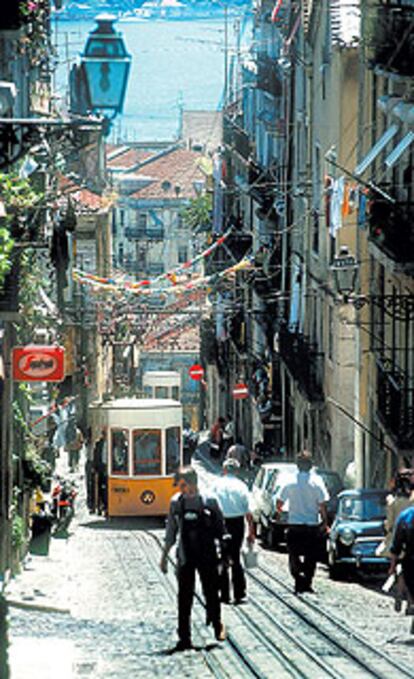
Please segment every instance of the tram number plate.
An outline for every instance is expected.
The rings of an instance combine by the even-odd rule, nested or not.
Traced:
[[[149,505],[153,503],[155,499],[155,494],[152,490],[146,489],[141,493],[140,498],[142,503],[146,505]]]
[[[111,490],[115,493],[128,493],[130,492],[129,488],[125,487],[115,487]]]

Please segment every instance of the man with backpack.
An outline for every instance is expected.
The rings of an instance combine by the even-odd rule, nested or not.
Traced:
[[[178,600],[178,642],[175,650],[186,650],[192,648],[191,635],[191,612],[194,594],[195,580],[195,573],[198,572],[206,602],[208,624],[212,623],[217,641],[224,641],[227,636],[221,618],[219,595],[217,541],[222,539],[224,528],[223,516],[216,499],[202,495],[198,489],[197,472],[191,467],[181,467],[176,475],[176,484],[179,490],[171,500],[166,530],[165,543],[160,564],[161,571],[167,573],[168,554],[178,537],[177,556]]]

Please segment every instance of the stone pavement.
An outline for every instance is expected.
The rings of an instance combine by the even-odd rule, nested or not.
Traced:
[[[176,621],[175,578],[171,568],[167,579],[158,568],[160,549],[153,536],[163,538],[164,520],[130,519],[109,521],[89,514],[84,503],[84,484],[81,474],[76,474],[80,492],[76,515],[70,527],[70,536],[66,539],[51,538],[49,556],[28,556],[21,573],[8,584],[6,594],[9,605],[9,659],[10,675],[0,669],[0,679],[51,679],[106,678],[127,679],[176,676],[211,677],[202,652],[191,651],[173,654],[169,652],[176,642]],[[195,635],[202,648],[213,641],[211,629],[201,625],[201,633]]]

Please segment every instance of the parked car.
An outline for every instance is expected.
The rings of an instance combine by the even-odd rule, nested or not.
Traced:
[[[280,473],[282,469],[286,469],[291,467],[295,467],[294,463],[290,463],[275,461],[262,463],[255,477],[251,491],[251,509],[254,521],[258,526],[263,507],[263,503],[269,488],[274,480]]]
[[[288,515],[289,505],[288,501],[284,504],[282,512],[277,513],[276,508],[276,498],[280,488],[288,479],[288,477],[293,475],[297,470],[297,465],[293,463],[286,464],[281,473],[273,476],[272,483],[265,489],[261,506],[261,513],[259,518],[260,530],[262,540],[266,546],[274,547],[285,541],[285,536],[286,530],[289,526],[288,519]],[[316,467],[312,469],[312,473],[319,475],[323,480],[329,494],[329,500],[327,504],[328,521],[329,525],[333,522],[336,513],[338,502],[338,495],[343,489],[343,483],[338,473],[331,470]]]
[[[358,489],[343,491],[338,498],[338,507],[337,514],[332,526],[328,540],[328,564],[330,576],[337,579],[352,569],[370,569],[380,570],[388,568],[389,560],[385,557],[376,555],[376,550],[385,537],[384,521],[386,516],[386,498],[389,491],[372,489]]]

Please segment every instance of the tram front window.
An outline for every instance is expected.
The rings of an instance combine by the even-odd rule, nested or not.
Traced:
[[[161,475],[161,430],[155,430],[139,429],[141,430],[133,430],[133,473],[138,476],[153,475]]]
[[[111,430],[111,472],[115,475],[128,475],[128,430]]]
[[[180,463],[180,438],[181,434],[180,427],[171,427],[166,430],[166,474],[169,475],[175,473]]]
[[[160,399],[167,399],[168,397],[168,387],[162,386],[156,386],[155,389],[155,398]]]

